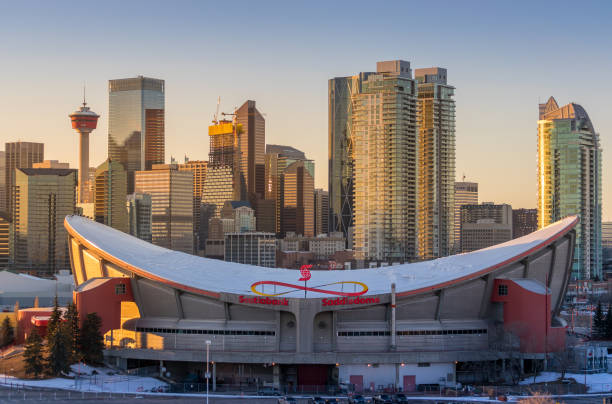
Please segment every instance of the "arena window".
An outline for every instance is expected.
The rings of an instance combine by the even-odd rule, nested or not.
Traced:
[[[275,336],[275,331],[244,330],[211,330],[189,329],[173,329],[141,327],[137,327],[135,331],[140,332],[161,333],[168,334],[186,334],[209,335],[224,335],[257,336]]]
[[[446,330],[409,330],[397,331],[395,335],[402,336],[413,336],[454,335],[464,335],[487,334],[487,329],[450,329]],[[381,336],[390,336],[390,331],[338,331],[337,334],[338,337]]]
[[[498,295],[501,296],[507,296],[508,294],[508,286],[503,284],[499,284],[501,285],[498,285]]]

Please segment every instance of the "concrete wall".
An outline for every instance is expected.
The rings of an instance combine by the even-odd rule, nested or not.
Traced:
[[[454,363],[422,363],[421,365],[413,363],[407,363],[402,366],[401,364],[378,364],[352,365],[339,365],[339,381],[342,383],[351,383],[351,376],[363,376],[363,388],[367,389],[373,384],[376,389],[381,385],[385,387],[394,385],[396,381],[396,373],[398,376],[398,386],[404,391],[409,390],[408,386],[404,387],[404,376],[415,376],[416,385],[421,384],[435,384],[446,385],[448,377],[448,385],[454,384],[455,376],[455,367]]]

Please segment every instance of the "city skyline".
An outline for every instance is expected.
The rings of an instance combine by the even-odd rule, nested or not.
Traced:
[[[326,6],[329,12],[321,13],[296,5],[281,7],[266,5],[256,13],[257,27],[273,21],[286,34],[279,36],[271,29],[262,29],[244,43],[232,48],[253,25],[239,9],[235,18],[241,22],[227,41],[216,38],[214,16],[222,11],[196,4],[174,12],[154,3],[140,19],[133,16],[141,11],[138,2],[126,6],[125,15],[115,16],[112,11],[120,3],[97,9],[85,36],[70,22],[76,11],[39,3],[40,13],[29,13],[24,6],[10,4],[1,20],[0,34],[11,38],[0,49],[14,56],[3,67],[4,76],[12,77],[0,99],[5,118],[0,123],[0,134],[6,143],[14,141],[44,142],[46,158],[68,161],[76,168],[78,144],[66,116],[80,99],[84,80],[87,86],[87,103],[102,117],[90,143],[91,167],[105,161],[108,129],[108,80],[141,75],[163,79],[167,83],[166,108],[166,162],[187,154],[191,160],[207,160],[208,140],[206,129],[215,112],[217,97],[221,96],[221,112],[231,112],[246,99],[255,99],[266,119],[267,144],[291,144],[316,161],[315,187],[327,189],[327,150],[319,145],[327,142],[327,81],[350,72],[369,71],[376,60],[405,59],[415,67],[444,66],[450,70],[449,80],[457,88],[456,179],[466,174],[467,180],[480,183],[480,200],[509,203],[516,208],[535,208],[537,201],[535,105],[554,93],[557,98],[584,105],[594,122],[604,151],[603,172],[603,220],[612,219],[612,205],[606,174],[612,167],[604,152],[609,149],[612,122],[604,96],[612,85],[606,75],[612,62],[608,53],[600,51],[612,33],[605,25],[611,9],[607,3],[590,3],[577,10],[569,3],[557,2],[554,9],[542,4],[507,5],[470,2],[480,13],[472,15],[469,8],[440,4],[440,32],[428,35],[429,46],[418,47],[382,41],[384,33],[356,33],[348,25],[360,7],[347,11],[340,3]],[[427,27],[417,20],[391,30],[399,38],[422,34]],[[212,57],[217,52],[231,50],[252,58],[248,66]],[[564,49],[574,43],[591,55],[587,66],[580,60],[567,60]],[[74,45],[97,43],[97,47],[90,58],[73,57],[67,52]],[[584,13],[589,22],[578,32],[558,29]],[[25,112],[34,108],[40,113],[26,131],[22,125]],[[547,43],[546,51],[532,38],[551,34],[556,39]],[[27,32],[15,24],[27,15],[34,27]],[[153,30],[145,17],[164,23],[162,30]],[[397,9],[408,8],[418,15],[423,5],[397,5]],[[163,57],[150,55],[154,41]],[[372,26],[383,26],[383,20],[373,16]],[[134,19],[134,28],[124,28],[129,17]],[[316,22],[322,29],[312,31],[306,29]],[[538,16],[545,12],[550,17],[542,21]],[[470,24],[454,22],[466,19],[469,14]],[[209,24],[198,24],[204,15]],[[521,14],[513,23],[503,22]],[[130,37],[129,33],[138,29],[143,31]],[[498,186],[501,177],[506,186]],[[281,57],[278,48],[286,49]],[[399,22],[394,15],[390,22]]]

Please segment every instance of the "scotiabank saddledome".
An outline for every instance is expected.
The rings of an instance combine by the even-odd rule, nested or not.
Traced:
[[[81,314],[96,312],[102,317],[108,358],[124,368],[155,364],[176,380],[200,374],[208,340],[213,363],[213,383],[272,383],[276,386],[335,385],[352,384],[356,390],[393,385],[408,391],[422,384],[452,384],[471,368],[467,364],[488,362],[498,364],[499,373],[505,369],[505,359],[519,351],[525,361],[536,361],[564,346],[565,323],[557,317],[567,287],[574,250],[576,217],[569,217],[532,234],[490,248],[431,261],[368,269],[301,272],[295,270],[266,268],[214,260],[164,249],[82,217],[69,215],[64,222],[69,234],[71,263],[76,285],[75,300]]]

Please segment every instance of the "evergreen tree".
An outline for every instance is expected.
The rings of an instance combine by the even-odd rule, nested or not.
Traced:
[[[605,325],[605,321],[602,308],[601,302],[598,303],[596,310],[593,317],[592,334],[592,338],[601,338],[605,337],[606,332]]]
[[[60,326],[62,317],[62,313],[59,309],[57,294],[54,299],[54,305],[52,313],[47,326],[47,334],[48,336],[55,333]]]
[[[14,329],[12,325],[8,316],[4,318],[0,327],[0,348],[3,348],[13,343],[15,339]]]
[[[67,330],[67,334],[69,338],[69,349],[71,358],[71,363],[79,362],[80,358],[80,350],[79,345],[80,337],[79,318],[77,309],[75,303],[70,303],[68,306],[67,311],[65,315],[65,326]]]
[[[605,317],[605,333],[606,339],[612,339],[612,306],[609,302],[607,310],[607,313]]]
[[[42,342],[42,338],[41,338],[37,328],[34,328],[26,340],[24,355],[25,369],[26,374],[33,375],[36,379],[43,372],[44,366],[44,362]]]
[[[68,332],[68,328],[65,324],[60,322],[54,329],[50,330],[47,336],[47,350],[48,354],[47,359],[47,370],[49,374],[58,376],[63,372],[69,372],[69,365],[71,364],[70,339]]]
[[[89,364],[101,363],[103,359],[103,352],[104,344],[103,337],[100,330],[102,321],[96,312],[87,314],[82,326],[81,333],[80,349],[84,361]]]

